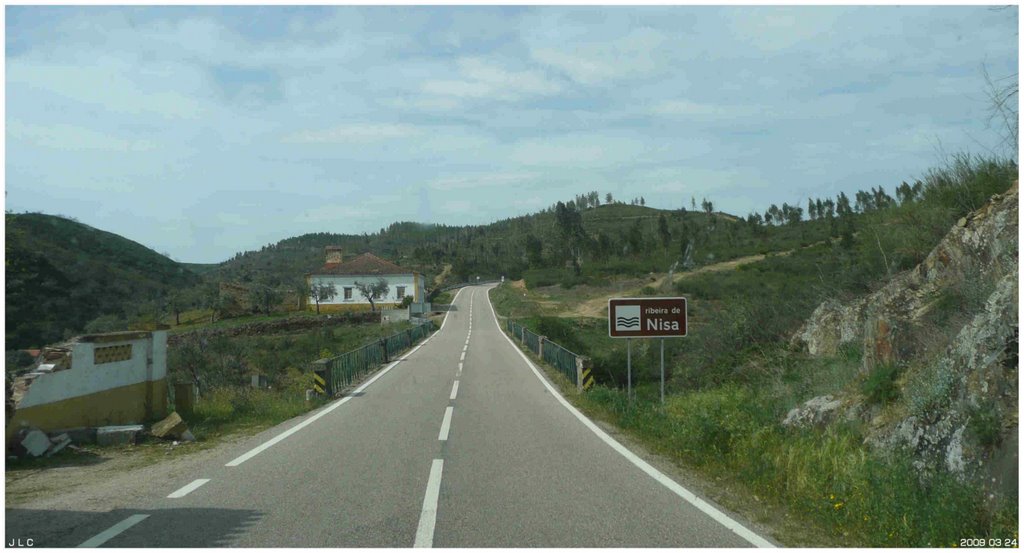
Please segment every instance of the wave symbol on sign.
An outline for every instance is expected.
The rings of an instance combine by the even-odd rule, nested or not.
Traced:
[[[639,317],[618,317],[616,320],[616,327],[633,328],[637,328],[640,326]]]

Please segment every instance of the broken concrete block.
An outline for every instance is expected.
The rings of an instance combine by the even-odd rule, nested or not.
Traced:
[[[67,434],[73,444],[91,444],[96,442],[96,428],[88,427],[77,427],[79,428],[62,429],[53,431],[49,434],[52,436],[57,436],[61,434]]]
[[[68,434],[64,433],[50,439],[52,445],[45,455],[48,457],[57,453],[72,443],[72,441]]]
[[[143,425],[130,425],[126,426],[110,426],[97,428],[97,435],[96,433],[97,444],[102,446],[132,444],[136,443],[137,435],[143,431]]]
[[[177,412],[172,412],[169,416],[152,426],[150,430],[151,434],[159,438],[174,439],[181,437],[183,433],[188,431],[187,425],[181,418]]]
[[[52,445],[46,434],[38,430],[33,429],[28,432],[26,436],[20,443],[30,455],[37,457],[44,454]]]

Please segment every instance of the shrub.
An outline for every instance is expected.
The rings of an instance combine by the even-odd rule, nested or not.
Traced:
[[[968,430],[973,434],[980,444],[987,447],[996,447],[1001,443],[1002,437],[1002,418],[1000,415],[998,406],[994,401],[986,400],[978,406],[971,410],[968,426]]]
[[[911,414],[920,417],[944,405],[949,398],[955,384],[955,376],[949,363],[940,359],[929,362],[913,373],[909,374],[906,389],[906,402]]]
[[[899,391],[896,381],[899,371],[896,365],[892,364],[878,364],[871,370],[862,384],[861,389],[869,403],[885,405],[890,403],[899,397]]]

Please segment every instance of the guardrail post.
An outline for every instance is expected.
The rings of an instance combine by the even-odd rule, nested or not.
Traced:
[[[544,357],[543,353],[544,349],[544,344],[547,339],[546,336],[538,336],[538,355],[543,361]]]
[[[577,388],[578,392],[582,392],[592,387],[594,383],[594,379],[592,375],[592,361],[589,357],[583,356],[578,356],[574,359],[576,360],[577,380]]]
[[[330,372],[327,366],[328,359],[320,359],[312,363],[312,369],[313,391],[319,395],[328,395],[328,393],[333,393],[333,388],[330,376]]]
[[[380,341],[380,345],[382,349],[384,361],[385,364],[390,362],[388,349],[387,344],[387,339],[383,337]]]

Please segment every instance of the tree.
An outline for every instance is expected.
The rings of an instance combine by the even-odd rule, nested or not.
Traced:
[[[210,310],[210,323],[215,322],[215,317],[217,310],[221,308],[221,297],[218,283],[208,283],[199,288],[198,294],[197,303],[200,308]]]
[[[1018,74],[1014,73],[1002,78],[994,79],[989,75],[987,68],[983,65],[983,75],[986,82],[986,93],[990,103],[988,125],[992,124],[993,120],[1000,119],[1005,128],[1002,132],[1002,141],[999,145],[1006,148],[1011,156],[1016,156],[1018,149],[1019,118],[1018,113],[1017,101],[1019,88]]]
[[[179,289],[171,292],[167,299],[168,310],[175,316],[175,325],[180,327],[180,313],[194,305],[194,296],[191,290]]]
[[[354,285],[363,297],[371,303],[371,311],[375,311],[375,299],[388,296],[390,289],[387,279],[379,277],[375,282],[363,283],[356,281]]]
[[[310,289],[310,295],[316,305],[316,310],[317,314],[320,314],[320,303],[323,302],[332,300],[337,294],[337,290],[334,284],[330,283],[331,284],[321,284],[313,285]]]
[[[606,193],[605,199],[605,203],[608,204],[612,204],[613,202],[613,197],[611,193],[609,192],[610,193]]]
[[[639,219],[637,219],[627,232],[627,241],[630,250],[630,254],[635,255],[642,251],[643,241],[643,233]]]
[[[671,233],[665,216],[663,213],[659,215],[658,224],[658,232],[662,242],[663,247],[667,249],[671,240]]]
[[[250,300],[257,309],[267,315],[271,315],[271,307],[281,299],[278,291],[266,283],[259,282],[253,284],[249,292]]]
[[[713,230],[715,226],[715,222],[714,209],[713,203],[708,200],[704,197],[701,204],[703,210],[707,216],[708,228]]]
[[[529,232],[525,237],[524,244],[524,249],[526,253],[528,263],[533,267],[539,267],[542,263],[542,252],[543,246],[542,241]]]
[[[296,309],[301,310],[303,300],[311,296],[311,290],[309,282],[305,277],[293,279],[292,282],[292,287],[297,296],[297,302]]]

